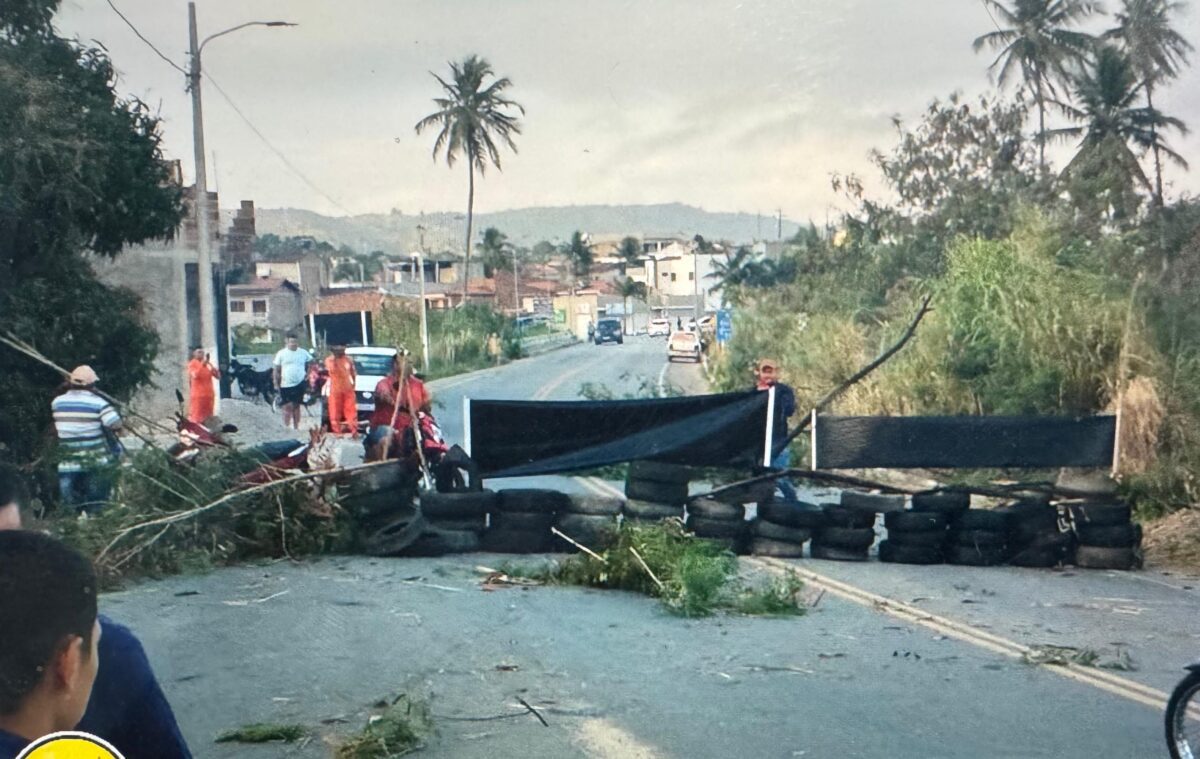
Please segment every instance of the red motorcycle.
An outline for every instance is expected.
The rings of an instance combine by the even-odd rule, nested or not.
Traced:
[[[245,484],[259,484],[286,476],[288,470],[308,471],[308,453],[312,444],[294,440],[264,442],[247,450],[265,462],[241,476],[240,481]],[[166,450],[177,463],[190,463],[206,449],[220,448],[233,449],[233,445],[224,436],[239,431],[236,425],[225,423],[217,430],[202,424],[190,421],[182,411],[183,403],[183,394],[176,390],[181,410],[175,412],[178,440]]]

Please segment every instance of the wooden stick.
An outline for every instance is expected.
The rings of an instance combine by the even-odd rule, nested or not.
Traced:
[[[577,548],[603,563],[607,563],[606,559],[562,532],[555,527],[551,527],[551,532],[556,535],[562,538],[573,545]]]
[[[630,546],[630,551],[643,569],[647,572],[650,577],[656,584],[660,591],[664,589],[664,584],[657,577],[634,547]]]
[[[546,727],[550,727],[548,723],[536,708],[532,706],[521,697],[517,697],[517,700]]]

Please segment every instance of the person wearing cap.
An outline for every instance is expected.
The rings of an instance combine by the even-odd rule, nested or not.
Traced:
[[[328,374],[328,391],[327,404],[329,415],[330,431],[337,436],[349,432],[355,440],[358,436],[357,411],[355,389],[357,376],[355,366],[352,359],[345,355],[345,345],[337,344],[330,346],[331,355],[325,358],[325,367]]]
[[[90,366],[82,365],[71,371],[65,390],[52,401],[51,408],[60,451],[58,468],[60,492],[63,503],[79,510],[98,511],[107,502],[111,488],[111,468],[115,462],[111,452],[110,439],[122,426],[122,419],[111,403],[94,390],[99,378]]]
[[[787,435],[788,419],[795,414],[796,408],[795,394],[791,387],[779,381],[779,362],[770,358],[761,358],[755,363],[754,372],[756,382],[755,389],[763,391],[775,388],[775,418],[772,431],[773,441],[779,441],[785,439]],[[777,491],[786,500],[797,501],[797,494],[794,485],[786,478],[778,478],[776,482]],[[785,445],[772,459],[772,467],[778,469],[790,468],[790,448]]]
[[[193,350],[186,368],[189,380],[189,403],[188,420],[199,424],[214,414],[215,392],[213,382],[220,377],[220,372],[211,362],[207,353],[199,346]]]

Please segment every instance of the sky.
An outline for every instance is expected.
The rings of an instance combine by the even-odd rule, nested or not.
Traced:
[[[414,123],[433,110],[440,89],[430,73],[446,74],[449,61],[478,53],[512,81],[511,96],[526,108],[517,154],[503,154],[502,172],[490,171],[476,186],[476,209],[483,211],[539,206],[681,202],[714,211],[759,213],[819,221],[847,206],[830,188],[831,173],[858,173],[876,193],[883,193],[868,152],[895,144],[894,115],[913,125],[932,99],[957,91],[972,96],[993,90],[987,70],[994,55],[972,52],[972,39],[996,27],[980,1],[968,0],[440,0],[198,0],[197,11],[200,38],[247,21],[290,20],[296,28],[247,28],[216,40],[203,49],[203,103],[210,189],[219,190],[224,207],[246,198],[265,208],[296,207],[333,215],[460,210],[466,205],[467,173],[461,161],[452,170],[431,157],[434,133],[414,134]],[[147,102],[162,117],[165,154],[182,160],[187,183],[193,178],[192,111],[182,76],[132,32],[105,0],[64,0],[55,23],[61,35],[103,45],[119,73],[118,91]],[[1167,171],[1168,193],[1200,193],[1200,70],[1193,68],[1156,97],[1156,106],[1194,126],[1192,135],[1170,141],[1196,168]],[[157,50],[186,68],[187,2],[179,0],[111,0]],[[1176,26],[1200,48],[1200,10],[1192,7]]]

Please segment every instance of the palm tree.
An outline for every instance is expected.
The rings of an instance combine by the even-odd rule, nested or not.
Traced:
[[[624,329],[627,334],[629,333],[629,317],[630,313],[629,302],[629,298],[634,298],[645,302],[648,297],[648,289],[644,282],[636,281],[628,277],[616,281],[618,294],[623,298],[624,310]]]
[[[496,270],[512,270],[513,264],[512,258],[513,248],[506,235],[494,227],[490,227],[485,230],[481,242],[477,245],[485,270],[485,277],[491,277]]]
[[[443,90],[443,97],[433,98],[439,110],[420,120],[414,127],[419,135],[424,129],[436,127],[439,131],[432,151],[435,162],[443,152],[448,166],[452,168],[460,155],[465,155],[469,173],[465,266],[462,301],[466,304],[470,267],[475,174],[484,175],[489,164],[501,169],[500,153],[496,143],[503,142],[513,153],[518,152],[512,136],[521,133],[520,121],[507,109],[517,109],[522,115],[526,112],[520,104],[502,95],[513,83],[506,77],[497,78],[487,60],[471,54],[458,63],[449,62],[452,74],[449,83],[430,71]],[[490,76],[493,81],[485,84]]]
[[[1082,73],[1074,89],[1079,108],[1060,104],[1068,115],[1082,125],[1053,131],[1061,136],[1082,137],[1078,152],[1065,169],[1064,174],[1082,174],[1094,177],[1105,175],[1111,189],[1127,189],[1138,183],[1150,190],[1150,185],[1130,145],[1134,145],[1144,151],[1152,149],[1159,151],[1183,168],[1187,167],[1186,161],[1162,141],[1161,132],[1171,127],[1183,131],[1185,127],[1179,119],[1166,116],[1151,107],[1135,105],[1140,89],[1134,67],[1121,51],[1111,46],[1100,48],[1095,63]]]
[[[623,238],[618,249],[618,253],[625,261],[629,265],[637,265],[642,255],[642,250],[641,245],[637,238],[630,236]]]
[[[1160,83],[1176,77],[1194,47],[1178,32],[1172,28],[1169,16],[1184,9],[1184,3],[1167,0],[1124,0],[1122,11],[1115,14],[1118,25],[1104,34],[1106,38],[1116,40],[1121,46],[1141,82],[1141,87],[1145,92],[1147,108],[1153,110],[1153,96],[1155,87]],[[1155,182],[1154,199],[1157,206],[1163,206],[1162,172],[1159,146],[1152,148],[1154,156]]]
[[[1072,66],[1088,53],[1094,42],[1093,36],[1070,28],[1098,10],[1099,6],[1089,0],[1011,0],[1013,8],[1006,7],[1000,0],[982,0],[997,24],[997,30],[976,38],[972,44],[976,53],[985,47],[999,52],[988,71],[998,71],[997,80],[1002,87],[1009,83],[1018,69],[1024,83],[1032,88],[1039,119],[1038,138],[1040,170],[1045,171],[1045,114],[1048,100],[1056,94],[1056,85],[1069,81]],[[1000,20],[1010,28],[999,29]]]
[[[571,241],[563,248],[563,252],[567,257],[571,265],[572,273],[576,279],[585,279],[589,276],[591,266],[593,262],[593,253],[583,233],[577,230],[573,233]]]

